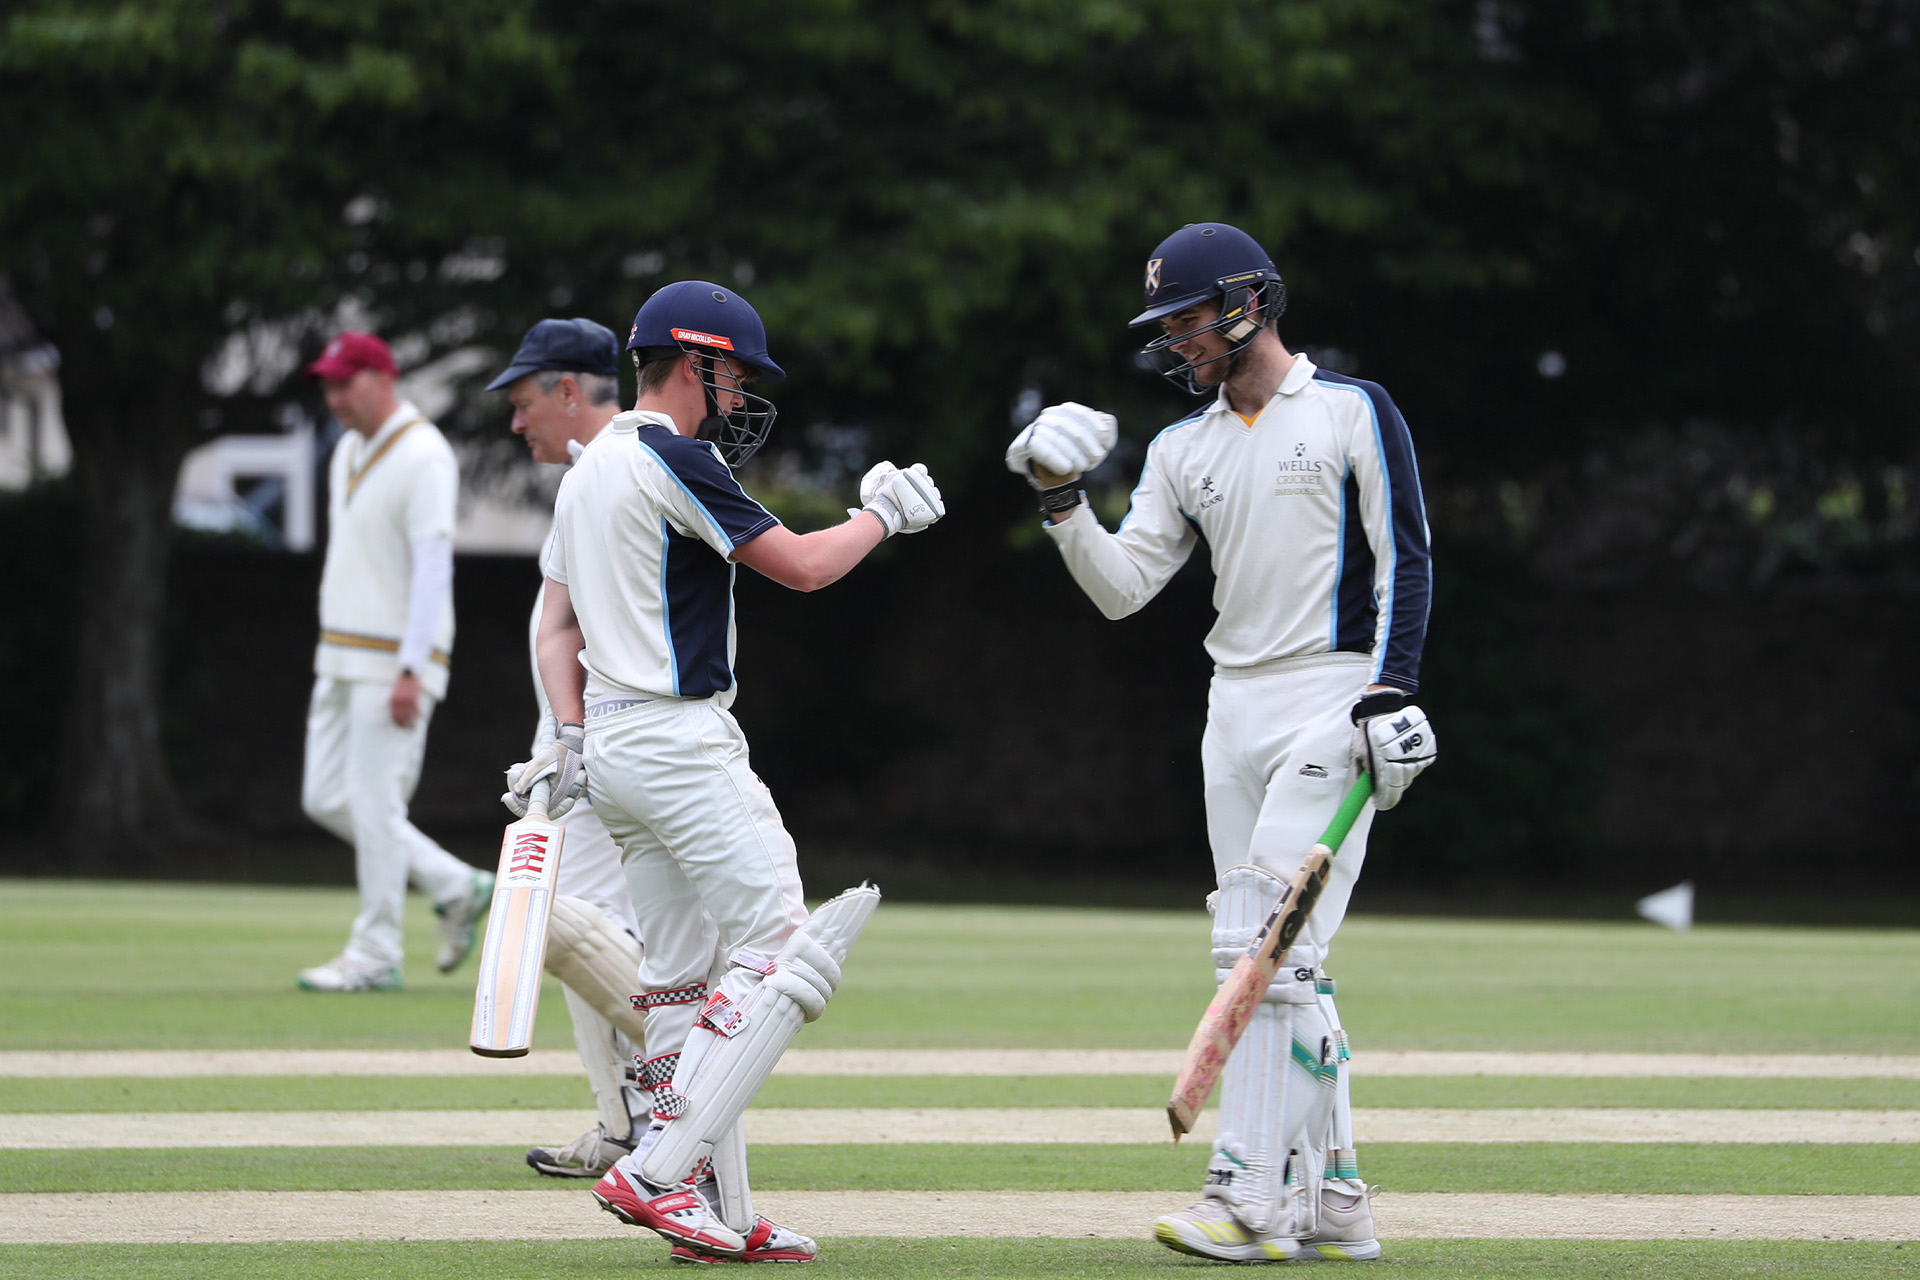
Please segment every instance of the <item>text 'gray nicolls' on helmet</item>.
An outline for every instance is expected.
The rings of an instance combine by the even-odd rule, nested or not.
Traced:
[[[1142,353],[1162,375],[1192,394],[1209,394],[1218,386],[1202,385],[1196,378],[1197,369],[1226,359],[1229,373],[1243,350],[1259,332],[1286,310],[1286,288],[1269,255],[1253,238],[1237,228],[1221,223],[1191,223],[1164,239],[1148,259],[1145,274],[1145,309],[1128,323],[1132,328],[1152,324],[1203,302],[1218,300],[1221,314],[1211,322],[1158,337],[1143,348]],[[1228,352],[1195,365],[1171,349],[1171,344],[1208,332],[1219,332],[1230,344]]]
[[[764,325],[754,308],[736,293],[707,281],[683,281],[658,289],[638,310],[625,348],[634,353],[635,368],[678,352],[688,356],[706,391],[707,412],[697,436],[714,444],[730,467],[742,464],[761,447],[771,430],[778,411],[767,399],[750,393],[728,371],[728,359],[753,371],[763,381],[784,381],[785,373],[769,356]],[[718,398],[723,392],[742,396],[742,405],[729,413],[721,413]]]

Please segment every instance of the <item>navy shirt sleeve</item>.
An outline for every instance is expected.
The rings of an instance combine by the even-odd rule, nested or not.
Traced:
[[[1370,405],[1369,446],[1375,455],[1367,477],[1380,490],[1374,495],[1386,527],[1371,536],[1355,522],[1343,528],[1334,643],[1336,648],[1375,652],[1375,681],[1411,692],[1417,692],[1431,599],[1431,551],[1423,494],[1413,442],[1405,420],[1386,391],[1379,384],[1316,369],[1315,380],[1364,391]],[[1346,488],[1351,505],[1362,504],[1356,477],[1350,476]],[[1383,625],[1378,613],[1383,605],[1387,613]]]
[[[663,495],[682,532],[700,539],[727,558],[739,547],[778,524],[779,520],[744,492],[735,477],[711,445],[658,427],[641,432],[641,442],[659,458],[673,484],[671,490]]]

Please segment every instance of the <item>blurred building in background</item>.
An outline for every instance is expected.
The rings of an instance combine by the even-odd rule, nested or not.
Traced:
[[[221,435],[192,450],[182,464],[175,490],[174,519],[182,528],[247,537],[276,550],[311,552],[321,544],[327,459],[340,430],[332,421],[318,423],[299,405],[289,402],[276,412],[280,433]],[[41,339],[15,301],[0,287],[0,491],[17,491],[67,475],[73,456],[62,417],[58,350]],[[546,536],[559,471],[531,464],[514,440],[506,450],[483,442],[455,441],[462,468],[462,492],[454,546],[462,553],[536,555]],[[400,380],[399,392],[433,418],[453,406],[458,381],[492,365],[493,353],[484,347],[462,348],[413,370]]]

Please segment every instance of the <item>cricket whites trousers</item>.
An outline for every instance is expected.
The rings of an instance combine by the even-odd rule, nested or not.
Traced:
[[[1249,668],[1217,668],[1210,686],[1208,716],[1202,751],[1208,832],[1217,877],[1235,865],[1253,864],[1287,881],[1332,819],[1357,775],[1352,750],[1355,732],[1349,713],[1370,682],[1372,658],[1362,654],[1332,653],[1265,663]],[[1292,963],[1316,966],[1323,963],[1362,866],[1374,810],[1365,808],[1332,863],[1328,882],[1309,921],[1289,954]]]
[[[588,787],[595,808],[621,850],[631,899],[645,946],[640,975],[640,1002],[647,1015],[647,1055],[640,1085],[653,1090],[670,1081],[699,1010],[730,964],[766,965],[807,917],[794,847],[765,785],[750,768],[746,741],[734,717],[712,699],[656,698],[601,715],[589,708],[585,744]]]
[[[361,909],[353,924],[345,955],[357,963],[399,967],[403,961],[402,914],[409,879],[437,904],[471,892],[474,870],[422,833],[408,820],[408,805],[418,782],[434,700],[422,693],[419,714],[411,728],[395,724],[389,711],[390,683],[349,681],[323,676],[316,679],[308,714],[302,795],[303,809],[314,821],[354,847]]]
[[[1310,1237],[1315,1231],[1323,1182],[1364,1194],[1353,1144],[1346,1041],[1322,967],[1361,870],[1374,810],[1366,807],[1333,859],[1327,885],[1222,1073],[1219,1135],[1209,1163],[1205,1194],[1231,1204],[1236,1217],[1258,1236]],[[1214,900],[1213,959],[1223,978],[1338,809],[1357,775],[1350,710],[1368,685],[1373,664],[1367,655],[1334,653],[1265,663],[1251,668],[1217,668],[1210,687],[1208,723],[1202,749],[1209,834],[1220,889]]]

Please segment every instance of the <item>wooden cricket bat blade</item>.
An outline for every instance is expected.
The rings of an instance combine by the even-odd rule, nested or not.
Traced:
[[[1221,985],[1195,1031],[1187,1049],[1167,1110],[1175,1141],[1192,1130],[1233,1049],[1270,982],[1272,970],[1265,970],[1251,949],[1240,957],[1226,981]]]
[[[564,844],[564,828],[546,818],[544,784],[539,785],[528,816],[508,826],[504,832],[498,872],[481,955],[469,1047],[481,1057],[522,1057],[530,1051],[540,991],[555,881]]]
[[[1331,824],[1300,865],[1203,1015],[1189,1044],[1167,1108],[1175,1142],[1192,1131],[1229,1058],[1289,950],[1311,914],[1330,874],[1331,861],[1371,794],[1371,778],[1363,771],[1349,790]]]

